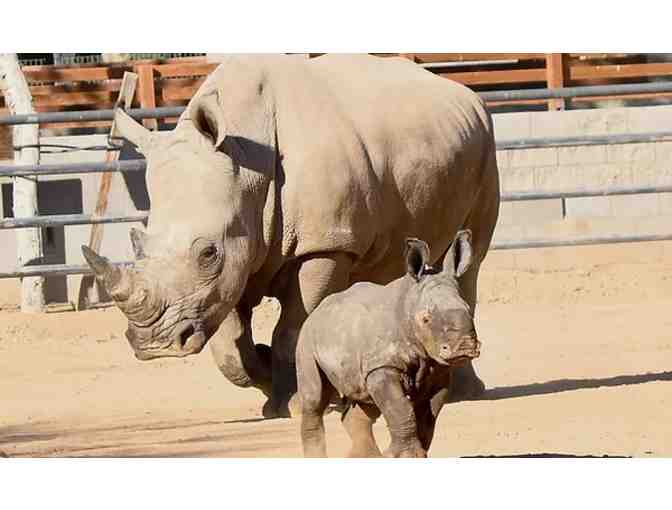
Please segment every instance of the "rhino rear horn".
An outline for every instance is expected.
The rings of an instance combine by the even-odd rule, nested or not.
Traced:
[[[148,237],[146,233],[136,228],[131,228],[130,233],[130,237],[134,253],[136,260],[140,260],[146,258],[146,249],[147,237]]]

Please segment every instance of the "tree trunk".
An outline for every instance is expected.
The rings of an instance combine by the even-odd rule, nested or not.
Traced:
[[[4,94],[5,102],[10,112],[15,115],[35,113],[28,84],[20,68],[17,54],[0,54],[0,90]],[[37,176],[29,177],[14,177],[13,182],[14,217],[18,218],[38,215],[37,200]],[[16,230],[18,267],[41,261],[43,257],[43,250],[40,227]],[[27,277],[22,279],[21,310],[25,312],[44,312],[45,303],[43,289],[44,277]],[[38,144],[39,128],[37,124],[15,125],[13,133],[14,145],[19,147]],[[39,163],[39,148],[25,148],[15,152],[14,157],[15,163],[21,165],[34,165]]]

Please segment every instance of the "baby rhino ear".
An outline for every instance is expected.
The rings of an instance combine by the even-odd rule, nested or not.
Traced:
[[[414,280],[419,281],[423,274],[426,266],[429,262],[430,252],[429,247],[426,242],[416,238],[406,238],[406,250],[405,254],[406,266],[406,271]]]
[[[451,273],[456,277],[462,276],[468,269],[472,261],[471,230],[463,230],[457,232],[456,236],[449,250],[444,259],[443,271]]]

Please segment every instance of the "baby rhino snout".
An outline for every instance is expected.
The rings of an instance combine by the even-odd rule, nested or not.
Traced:
[[[439,347],[439,357],[444,361],[448,362],[453,361],[457,361],[460,359],[475,358],[480,355],[480,341],[474,336],[465,336],[460,338],[455,342],[448,342],[442,343]]]

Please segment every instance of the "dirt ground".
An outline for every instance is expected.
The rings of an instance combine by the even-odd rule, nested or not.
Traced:
[[[505,271],[486,264],[480,284],[481,297],[477,325],[484,349],[476,367],[489,388],[482,400],[452,404],[443,410],[430,456],[497,456],[550,454],[576,456],[672,456],[672,296],[672,264],[649,263],[643,251],[640,263],[605,263],[588,257],[572,270]],[[263,398],[257,391],[235,388],[219,374],[207,350],[197,357],[137,362],[123,336],[125,322],[117,309],[27,315],[15,311],[16,285],[5,281],[0,286],[0,450],[5,456],[178,456],[293,457],[301,454],[297,420],[264,420],[259,417]],[[345,455],[349,443],[334,412],[327,417],[327,438],[330,456]],[[254,325],[257,341],[267,342],[278,309],[272,300],[258,307]],[[386,446],[388,439],[382,419],[375,427],[382,446]],[[581,260],[581,248],[566,248],[577,260]]]

